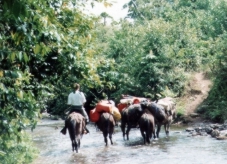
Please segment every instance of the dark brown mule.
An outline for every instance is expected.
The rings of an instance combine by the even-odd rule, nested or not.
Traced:
[[[147,109],[151,112],[155,119],[155,123],[157,126],[156,135],[158,139],[159,137],[159,133],[161,129],[161,126],[164,125],[166,136],[169,136],[170,123],[171,124],[173,120],[173,115],[171,115],[167,113],[166,112],[163,106],[156,104],[158,103],[152,102],[144,102],[140,104],[143,109]]]
[[[106,112],[101,114],[99,119],[96,123],[97,127],[103,132],[104,140],[104,141],[106,144],[107,147],[108,143],[107,137],[109,134],[109,138],[112,145],[113,145],[112,136],[114,132],[115,122],[115,121],[113,117],[113,115],[109,114],[111,113]]]
[[[125,139],[125,135],[127,136],[127,140],[129,140],[129,133],[130,129],[134,127],[134,128],[138,126],[138,122],[140,118],[143,113],[143,111],[140,105],[141,104],[134,104],[122,110],[121,115],[122,115],[121,118],[121,128],[123,135],[124,141]],[[125,132],[126,124],[127,125],[127,129]]]
[[[152,133],[155,140],[156,137],[155,132],[155,122],[154,117],[146,108],[145,111],[143,115],[141,117],[139,121],[139,125],[141,134],[144,140],[144,144],[148,143],[149,144],[150,142],[151,137],[152,139]]]
[[[74,112],[72,112],[67,118],[65,123],[66,127],[68,130],[69,134],[72,144],[72,151],[74,151],[75,150],[77,154],[78,152],[79,147],[80,149],[80,141],[83,135],[83,133],[85,126],[85,119],[81,114]]]

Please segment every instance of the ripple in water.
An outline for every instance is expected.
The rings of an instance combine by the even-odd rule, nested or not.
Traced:
[[[91,133],[87,135],[84,135],[81,141],[81,147],[78,154],[72,152],[71,143],[69,136],[60,134],[60,128],[56,129],[50,124],[43,126],[39,126],[32,132],[30,132],[36,145],[40,150],[40,156],[32,164],[45,164],[43,163],[53,164],[124,164],[128,163],[133,164],[145,164],[149,163],[156,164],[164,163],[179,164],[210,164],[225,163],[227,159],[226,152],[227,142],[223,140],[219,141],[209,136],[204,136],[188,137],[188,133],[185,131],[185,127],[177,127],[171,126],[170,137],[166,138],[163,128],[160,134],[160,138],[157,140],[152,140],[152,143],[148,145],[143,145],[143,140],[141,135],[139,129],[132,129],[130,132],[129,141],[124,141],[122,135],[120,128],[116,127],[115,133],[113,136],[113,140],[114,144],[112,145],[105,146],[103,135],[100,131],[96,131],[95,127],[91,124],[87,125]],[[64,126],[62,123],[60,127]]]

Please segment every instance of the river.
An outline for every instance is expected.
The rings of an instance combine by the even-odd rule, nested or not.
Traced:
[[[33,132],[29,131],[31,133],[33,141],[40,151],[40,155],[34,161],[32,164],[130,164],[145,164],[149,163],[156,164],[162,164],[166,163],[175,164],[211,164],[226,163],[227,161],[226,148],[227,150],[227,144],[226,140],[217,140],[208,135],[209,136],[197,136],[191,137],[188,132],[185,132],[186,126],[179,126],[171,125],[170,136],[166,138],[163,126],[160,134],[160,138],[157,140],[152,140],[152,143],[148,145],[144,145],[139,129],[131,129],[128,141],[123,140],[122,133],[119,126],[115,128],[115,133],[113,136],[113,140],[114,144],[112,145],[105,146],[103,135],[100,131],[96,131],[94,124],[89,124],[88,127],[90,131],[90,134],[84,135],[81,141],[81,145],[79,153],[72,152],[71,143],[68,133],[64,136],[60,132],[64,122],[61,120],[57,121],[49,120],[41,120],[41,121]]]

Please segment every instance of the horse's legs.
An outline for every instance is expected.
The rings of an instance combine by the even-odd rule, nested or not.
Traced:
[[[108,143],[107,137],[108,133],[105,131],[103,131],[104,141],[106,144],[107,147]]]
[[[121,129],[123,134],[123,138],[125,141],[125,128],[126,124],[123,120],[121,123]]]
[[[79,145],[77,141],[78,140],[75,140],[75,144],[74,145],[76,153],[78,153],[78,145]]]
[[[169,130],[170,124],[168,123],[166,124],[164,124],[166,134],[167,138],[169,135]]]
[[[129,132],[131,128],[131,123],[128,123],[127,130],[126,129],[127,140],[129,140]]]
[[[153,133],[153,138],[156,139],[155,129],[155,125],[152,125],[151,128],[151,137],[152,139],[152,135]]]
[[[68,129],[70,137],[72,144],[72,151],[76,150],[74,149],[75,147],[75,141],[76,143],[74,134],[71,129],[71,128]]]
[[[72,130],[69,130],[70,137],[72,142],[72,151],[74,152],[75,149],[76,153],[78,153],[78,149],[80,146],[80,138],[79,140],[77,135],[76,137],[74,133]]]
[[[113,145],[112,136],[114,132],[114,124],[113,127],[109,128],[111,129],[109,133],[109,138],[111,142],[112,146]]]
[[[144,144],[146,144],[145,134],[144,133],[142,129],[140,127],[140,131],[144,141]]]
[[[146,135],[146,141],[149,145],[150,143],[150,133],[148,129],[147,128]]]
[[[112,135],[113,134],[110,134],[109,137],[111,143],[113,146]]]
[[[78,148],[80,148],[80,139],[78,139]]]
[[[147,125],[146,130],[146,140],[149,145],[150,143],[150,138],[152,137],[151,132],[151,124],[149,120],[147,120],[146,125]]]
[[[159,124],[158,123],[157,128],[156,135],[158,139],[159,137],[159,133],[161,129],[161,125]]]
[[[72,150],[74,153],[74,140],[72,140]]]
[[[113,145],[112,137],[112,133],[109,133],[109,138],[112,145]]]

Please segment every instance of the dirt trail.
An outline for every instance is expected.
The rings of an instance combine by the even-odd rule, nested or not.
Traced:
[[[187,97],[186,110],[185,108],[186,113],[184,114],[189,115],[194,112],[200,104],[206,99],[211,88],[212,82],[207,78],[205,73],[200,72],[195,74],[193,79],[190,81],[189,86],[189,93]]]

